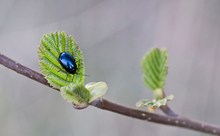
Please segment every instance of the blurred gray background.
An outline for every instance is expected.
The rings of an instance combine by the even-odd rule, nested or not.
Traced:
[[[91,77],[86,77],[86,82],[97,81],[106,81],[110,89],[104,97],[112,101],[135,108],[135,103],[139,100],[145,98],[152,98],[152,93],[145,88],[141,75],[140,65],[140,61],[145,52],[154,47],[164,47],[168,48],[169,56],[169,72],[166,87],[166,94],[175,94],[175,100],[170,102],[170,106],[177,112],[188,117],[220,125],[220,107],[219,109],[220,97],[219,85],[220,79],[220,65],[219,61],[220,57],[220,0],[141,0],[137,1],[131,0],[119,0],[115,1],[99,0],[27,0],[0,0],[0,52],[25,65],[39,72],[38,64],[37,51],[42,35],[49,32],[60,31],[65,31],[74,37],[83,51],[85,56],[86,72]],[[159,136],[184,136],[188,135],[193,136],[207,136],[204,134],[189,130],[146,122],[130,118],[106,111],[91,107],[84,110],[76,110],[68,103],[64,101],[58,92],[18,74],[0,65],[0,136],[95,136],[144,136],[148,135]]]

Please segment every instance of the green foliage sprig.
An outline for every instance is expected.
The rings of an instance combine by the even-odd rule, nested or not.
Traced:
[[[147,99],[142,100],[138,102],[137,102],[136,106],[139,107],[147,106],[150,107],[159,107],[163,105],[166,105],[167,101],[171,100],[173,99],[173,95],[166,97],[165,98],[164,92],[163,92],[167,75],[168,69],[168,54],[167,49],[152,48],[143,58],[141,62],[141,66],[143,74],[143,76],[146,87],[153,91],[154,99],[155,100],[151,101]]]
[[[89,102],[91,102],[105,94],[107,90],[107,84],[103,82],[93,83],[93,82],[86,85],[84,85],[85,74],[85,70],[83,54],[79,47],[72,36],[70,36],[64,32],[55,32],[53,33],[49,33],[44,35],[41,40],[40,45],[38,52],[40,69],[50,85],[56,88],[61,90],[61,94],[64,99],[69,102],[72,103],[78,107],[85,107],[87,106]],[[58,60],[59,56],[62,52],[67,52],[71,54],[75,59],[77,67],[76,74],[71,74],[64,70]]]

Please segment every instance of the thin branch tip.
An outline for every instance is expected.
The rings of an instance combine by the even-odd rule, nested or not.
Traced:
[[[161,124],[179,127],[186,128],[197,131],[211,134],[216,135],[220,135],[220,126],[217,126],[198,121],[195,121],[181,116],[177,116],[177,114],[168,107],[162,108],[163,112],[167,114],[168,116],[150,113],[145,111],[134,109],[114,103],[104,99],[98,99],[89,104],[97,108],[109,111],[120,114],[126,116],[142,120]],[[38,73],[31,69],[18,63],[11,59],[0,53],[0,64],[18,73],[38,82],[52,88],[42,74]],[[60,90],[55,89],[58,91]]]

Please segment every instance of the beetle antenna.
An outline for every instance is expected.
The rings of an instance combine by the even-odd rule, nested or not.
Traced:
[[[75,74],[80,75],[90,77],[90,75],[83,74],[85,75],[77,73]]]

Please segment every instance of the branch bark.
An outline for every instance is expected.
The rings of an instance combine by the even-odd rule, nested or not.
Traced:
[[[109,111],[120,114],[126,116],[142,120],[161,124],[179,127],[186,128],[197,131],[211,134],[216,135],[220,135],[220,126],[216,126],[211,124],[208,124],[203,122],[197,121],[178,115],[171,110],[168,106],[164,108],[169,112],[173,112],[174,115],[175,113],[175,116],[167,116],[151,113],[144,111],[134,109],[117,104],[104,99],[98,99],[96,100],[89,105],[91,105],[97,108]],[[29,68],[22,65],[7,57],[0,53],[0,64],[1,64],[10,69],[18,73],[38,82],[52,88],[48,83],[42,74],[38,73],[34,71]],[[60,90],[54,89],[58,91]]]

